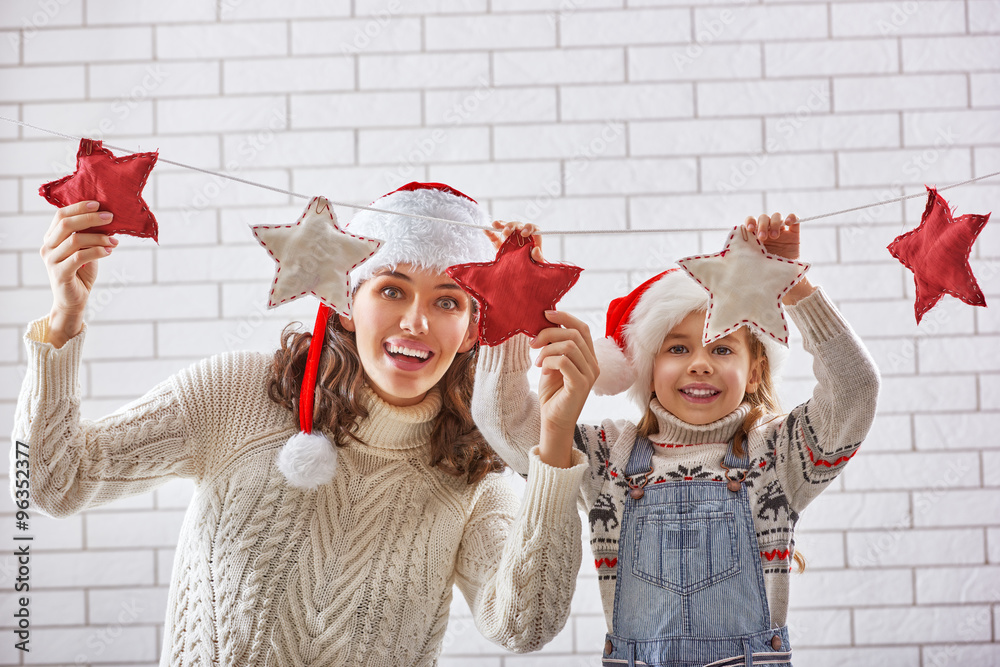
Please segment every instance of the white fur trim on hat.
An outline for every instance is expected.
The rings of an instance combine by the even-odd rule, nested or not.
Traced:
[[[488,237],[479,229],[371,211],[361,209],[357,212],[346,228],[350,233],[384,241],[383,246],[370,259],[350,273],[352,290],[384,267],[395,267],[402,263],[408,263],[423,269],[434,269],[443,271],[450,266],[463,263],[489,261],[495,257],[495,251]],[[490,224],[486,212],[472,200],[437,189],[422,188],[396,191],[377,199],[371,206],[393,211],[417,214],[475,224],[484,229]]]
[[[278,453],[277,466],[284,475],[290,485],[301,489],[312,490],[331,481],[335,475],[337,464],[337,451],[328,438],[320,432],[307,433],[300,431],[291,437]]]
[[[605,337],[599,339],[594,342],[595,355],[601,372],[592,388],[597,395],[614,395],[622,392],[629,388],[635,381],[635,373],[625,354],[613,339]]]
[[[708,310],[709,293],[683,271],[674,271],[666,274],[645,292],[633,310],[624,331],[627,348],[627,355],[630,359],[635,379],[628,391],[629,397],[644,411],[652,395],[653,363],[666,335],[691,312]],[[778,380],[783,363],[787,356],[787,349],[779,343],[748,328],[749,332],[764,343],[773,382]]]

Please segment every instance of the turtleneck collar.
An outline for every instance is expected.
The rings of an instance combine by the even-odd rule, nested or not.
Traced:
[[[433,428],[434,422],[442,407],[441,391],[436,386],[431,389],[420,403],[406,407],[398,407],[388,404],[365,385],[361,400],[369,412],[369,417],[358,424],[357,436],[368,445],[377,449],[398,451],[418,448],[427,445]]]
[[[704,425],[693,425],[682,421],[662,407],[655,397],[650,400],[650,407],[658,423],[658,431],[648,437],[653,442],[664,444],[675,444],[686,445],[720,443],[728,443],[733,437],[736,431],[751,409],[749,404],[743,403],[735,410],[717,421]]]

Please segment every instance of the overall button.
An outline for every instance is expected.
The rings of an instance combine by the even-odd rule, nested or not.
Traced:
[[[605,655],[609,655],[612,653],[613,649],[613,645],[611,641],[612,640],[606,640],[605,646],[604,647],[604,651]]]
[[[770,644],[773,650],[778,651],[782,648],[782,641],[780,635],[776,635],[772,637]]]
[[[636,500],[641,499],[644,495],[644,491],[642,487],[632,487],[629,492],[630,497]]]
[[[728,490],[735,493],[739,492],[742,483],[738,480],[732,480],[732,479],[728,481],[727,486]]]

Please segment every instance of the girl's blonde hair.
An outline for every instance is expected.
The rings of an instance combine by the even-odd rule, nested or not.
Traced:
[[[754,392],[744,394],[744,402],[752,407],[734,434],[733,443],[733,452],[738,458],[746,455],[745,442],[750,432],[767,424],[781,416],[782,412],[773,380],[769,361],[764,344],[759,338],[743,328],[748,340],[748,347],[751,363],[758,363],[759,382]],[[647,407],[642,419],[637,426],[638,434],[645,437],[655,434],[659,428],[657,419],[651,408]],[[793,556],[798,572],[804,572],[806,559],[796,550]],[[766,416],[771,416],[763,421]]]
[[[465,477],[468,484],[476,483],[488,473],[503,470],[506,466],[497,454],[490,448],[472,420],[471,402],[478,349],[478,344],[472,350],[458,354],[438,384],[442,395],[442,408],[434,423],[430,440],[431,464],[452,476]],[[359,421],[369,416],[361,399],[365,376],[358,352],[354,333],[345,329],[335,314],[328,321],[326,344],[320,358],[315,393],[314,425],[330,433],[336,447],[345,447],[352,441],[361,442],[355,434]],[[274,354],[267,389],[269,397],[276,403],[298,415],[298,404],[312,333],[295,330],[296,322],[286,326],[281,336],[281,347]]]

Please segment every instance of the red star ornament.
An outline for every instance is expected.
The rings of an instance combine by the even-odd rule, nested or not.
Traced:
[[[986,306],[985,298],[973,274],[968,260],[975,240],[987,223],[991,215],[967,214],[954,219],[947,202],[935,189],[925,186],[928,191],[928,200],[918,227],[899,236],[887,246],[890,253],[913,273],[916,290],[914,309],[918,325],[924,314],[934,306],[946,292],[972,306]]]
[[[106,234],[122,234],[158,240],[158,226],[155,218],[141,195],[149,175],[157,160],[158,152],[135,153],[122,157],[115,157],[110,150],[103,148],[101,140],[82,139],[78,150],[76,171],[72,174],[40,186],[39,194],[52,204],[60,208],[77,202],[91,200],[100,202],[102,210],[111,212],[114,216],[110,224],[92,228],[82,231]]]
[[[678,260],[678,264],[710,293],[710,297],[702,343],[706,345],[744,326],[754,329],[787,347],[788,341],[788,328],[781,302],[782,297],[805,276],[810,264],[770,254],[756,237],[737,225],[730,234],[721,253],[688,257]]]
[[[496,346],[519,332],[532,336],[553,325],[544,317],[544,311],[554,309],[557,303],[577,281],[583,269],[570,265],[558,263],[538,263],[530,257],[535,240],[512,233],[500,247],[494,261],[455,265],[447,269],[448,274],[477,300],[480,306],[479,337],[481,344]]]
[[[313,197],[297,222],[291,225],[252,225],[252,230],[259,243],[263,246],[277,263],[275,275],[267,306],[271,308],[311,293],[328,307],[350,317],[353,301],[350,286],[350,272],[373,255],[382,246],[382,241],[358,236],[340,229],[328,200],[323,197]]]

